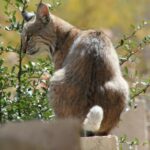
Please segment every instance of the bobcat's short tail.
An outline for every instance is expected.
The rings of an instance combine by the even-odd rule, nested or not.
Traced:
[[[85,131],[89,131],[93,132],[93,133],[98,131],[100,129],[101,123],[103,119],[103,111],[102,107],[101,107],[97,105],[96,105],[92,107],[88,113],[83,123],[83,130]]]

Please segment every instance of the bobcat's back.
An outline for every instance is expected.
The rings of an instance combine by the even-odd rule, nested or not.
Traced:
[[[56,72],[51,80],[51,88],[50,86],[51,93],[52,103],[55,109],[56,115],[59,117],[75,117],[79,118],[83,121],[89,111],[94,105],[98,105],[102,107],[104,111],[104,118],[99,132],[103,134],[108,132],[112,127],[114,127],[119,120],[120,114],[124,107],[124,101],[128,94],[127,85],[121,74],[117,55],[110,41],[104,33],[97,31],[90,30],[88,31],[81,31],[78,36],[73,43],[65,60],[62,69]]]

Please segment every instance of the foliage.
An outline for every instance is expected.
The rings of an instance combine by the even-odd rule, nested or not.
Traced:
[[[135,137],[135,138],[128,140],[130,139],[126,136],[128,135],[124,135],[120,137],[119,141],[120,145],[119,149],[122,150],[124,150],[123,147],[124,144],[128,145],[129,149],[129,150],[133,150],[137,149],[137,146],[140,145],[144,146],[150,143],[147,141],[146,141],[142,143],[140,142],[138,138]]]
[[[137,71],[135,67],[133,68],[130,66],[134,63],[137,63],[136,58],[137,60],[137,53],[142,53],[142,51],[146,46],[150,44],[150,35],[147,35],[145,36],[141,39],[137,39],[136,36],[137,32],[138,32],[144,28],[145,26],[149,24],[149,22],[147,21],[143,21],[142,23],[136,26],[132,26],[132,30],[134,30],[128,35],[123,35],[123,37],[118,43],[115,48],[119,51],[120,49],[123,53],[124,50],[124,54],[120,56],[120,65],[122,66],[124,74],[125,77],[129,79],[130,85],[130,95],[129,106],[134,107],[134,102],[137,97],[142,94],[145,93],[150,86],[150,78],[147,79],[139,77],[138,71]]]
[[[150,2],[149,0],[142,0],[137,2],[136,0],[107,0],[103,1],[95,0],[94,1],[90,0],[63,0],[63,2],[61,6],[56,12],[57,15],[68,20],[74,24],[75,25],[85,29],[86,28],[108,28],[115,31],[115,35],[120,35],[122,31],[127,32],[129,29],[130,24],[136,23],[140,20],[148,16],[149,12],[149,10],[148,6]],[[147,14],[147,15],[144,14],[148,13]]]
[[[53,70],[53,66],[49,59],[44,60],[39,60],[36,62],[30,62],[30,61],[26,64],[22,63],[24,56],[21,50],[21,44],[20,46],[15,48],[11,45],[7,45],[6,48],[1,42],[0,48],[0,52],[1,56],[4,52],[10,52],[12,51],[18,54],[19,59],[17,64],[11,67],[8,67],[4,65],[4,59],[0,58],[0,123],[4,123],[8,121],[17,121],[35,119],[45,119],[49,120],[53,115],[52,109],[49,107],[48,102],[47,94],[48,92],[46,87],[44,87],[49,84],[47,80],[42,79],[43,74],[45,74],[45,72],[52,74]],[[18,10],[22,10],[26,8],[28,2],[25,0],[18,0],[14,3],[13,3],[9,0],[4,0],[6,1],[5,10],[5,14],[6,14],[8,18],[9,26],[7,26],[3,27],[4,30],[11,31],[15,31],[19,33],[21,32],[23,25],[24,21],[20,22],[17,20],[16,15],[16,9]],[[45,86],[39,88],[38,87],[38,86],[43,82]],[[15,6],[15,9],[11,10],[10,9],[11,5]],[[14,89],[12,94],[12,92],[8,89]]]
[[[128,145],[129,145],[129,150],[134,150],[132,149],[136,148],[137,144],[138,146],[140,142],[139,141],[137,138],[133,138],[135,139],[129,141],[127,136],[125,135],[121,137],[120,138],[120,142],[119,140],[120,144],[120,150],[123,150],[122,146],[124,143]],[[143,142],[143,144],[144,144],[144,143]]]

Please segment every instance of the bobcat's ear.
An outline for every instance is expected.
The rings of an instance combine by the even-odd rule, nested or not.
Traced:
[[[22,15],[25,21],[30,21],[35,15],[35,14],[31,12],[31,13],[24,10],[22,11]]]
[[[49,8],[48,7],[46,4],[40,3],[38,6],[37,11],[37,15],[36,13],[37,20],[38,18],[41,22],[42,20],[42,23],[47,24],[50,20]]]

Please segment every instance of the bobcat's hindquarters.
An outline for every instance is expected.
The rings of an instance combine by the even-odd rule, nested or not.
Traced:
[[[120,69],[118,58],[116,53],[109,39],[103,33],[91,30],[80,33],[77,38],[73,43],[65,60],[62,69],[55,72],[54,76],[51,80],[50,92],[51,94],[51,103],[54,107],[55,112],[58,117],[63,118],[69,118],[71,117],[76,118],[80,118],[83,123],[86,116],[91,108],[96,105],[102,107],[104,114],[101,126],[97,134],[107,134],[117,123],[119,121],[120,115],[124,108],[125,102],[128,97],[128,86],[126,82],[123,78]]]

